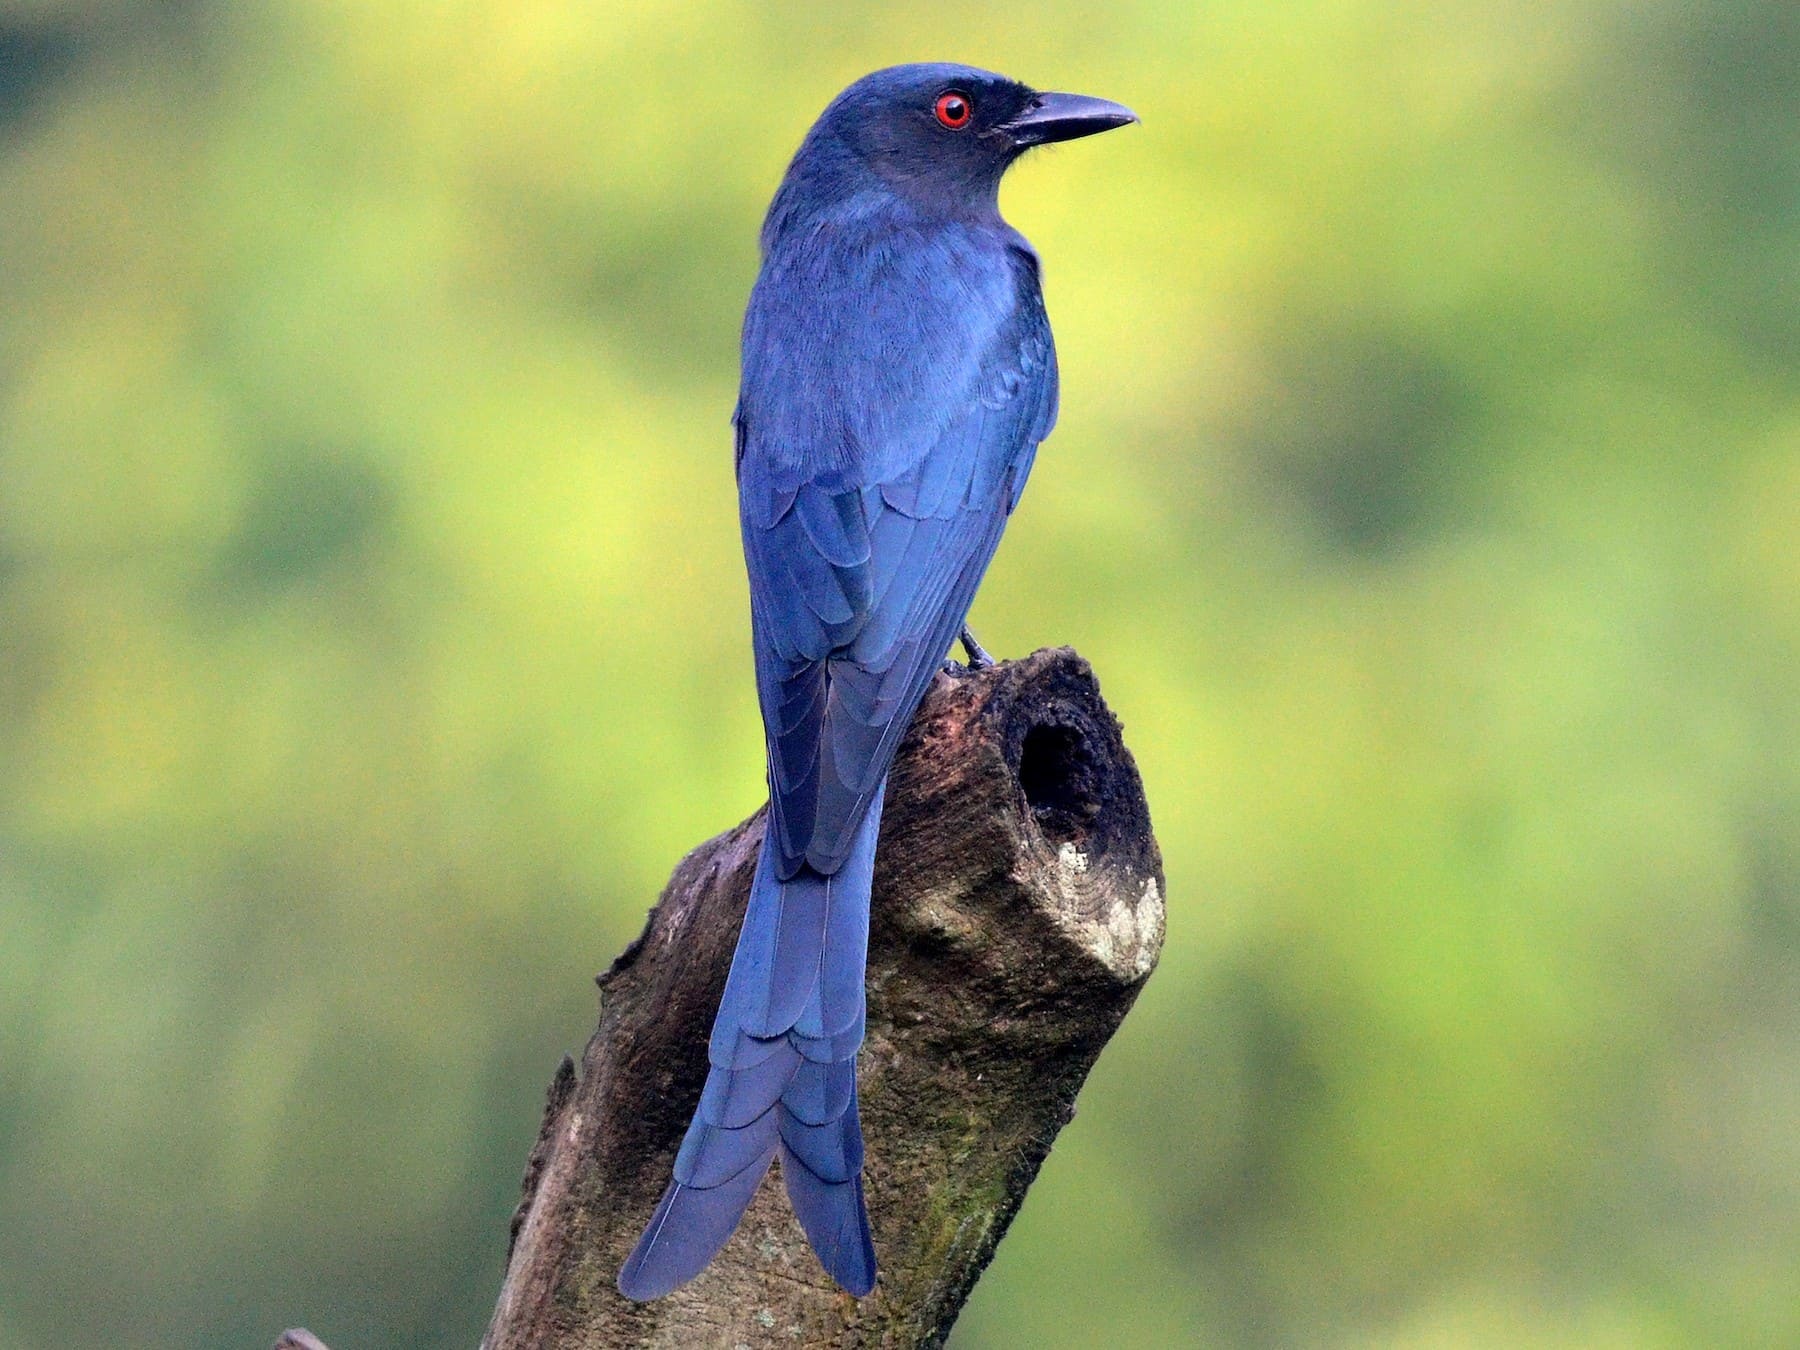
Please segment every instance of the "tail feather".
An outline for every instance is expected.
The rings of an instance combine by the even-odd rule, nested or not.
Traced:
[[[697,1116],[687,1132],[674,1164],[673,1177],[678,1184],[697,1190],[711,1190],[722,1186],[756,1164],[767,1152],[771,1139],[778,1131],[771,1128],[771,1117],[765,1114],[744,1127],[732,1129],[707,1124]]]
[[[790,1048],[790,1042],[785,1034],[771,1037],[754,1037],[735,1027],[724,1027],[716,1023],[709,1044],[709,1062],[715,1069],[749,1069]]]
[[[755,1003],[759,1016],[743,1025],[751,1035],[776,1035],[792,1028],[810,1002],[815,999],[829,935],[833,890],[839,878],[804,870],[780,887],[779,916],[776,926],[772,964],[764,997]]]
[[[822,1181],[836,1183],[850,1182],[860,1175],[863,1163],[863,1146],[853,1092],[847,1111],[841,1117],[818,1125],[808,1124],[798,1119],[783,1105],[776,1112],[783,1149],[784,1170],[790,1155],[797,1158],[807,1169]]]
[[[784,1146],[782,1150],[782,1174],[793,1209],[826,1271],[849,1292],[860,1297],[870,1292],[875,1284],[876,1264],[864,1200],[860,1172],[843,1182],[828,1181],[815,1174],[797,1154]]]
[[[814,1039],[833,1038],[853,1030],[855,1046],[860,1046],[865,1008],[865,971],[876,838],[885,794],[885,783],[877,787],[859,835],[828,891],[819,976],[793,1025],[802,1036]]]
[[[731,1236],[760,1183],[776,1148],[773,1140],[767,1150],[756,1163],[719,1187],[702,1190],[671,1181],[637,1246],[619,1274],[618,1286],[623,1296],[640,1302],[662,1297],[698,1274]]]
[[[883,792],[878,788],[841,869],[828,877],[806,867],[785,881],[778,877],[774,849],[766,847],[758,862],[746,915],[709,1044],[709,1078],[674,1165],[674,1178],[618,1279],[622,1294],[639,1301],[660,1297],[699,1273],[731,1236],[778,1150],[792,1206],[826,1270],[849,1292],[861,1296],[874,1286],[876,1265],[861,1185],[863,1151],[855,1094],[855,1059],[865,1031],[864,972],[869,923],[868,904]]]
[[[805,869],[784,883],[776,877],[772,849],[765,848],[758,862],[751,898],[715,1024],[715,1040],[723,1027],[756,1038],[778,1037],[793,1025],[812,996],[817,985],[829,907],[830,878]]]
[[[782,1107],[803,1123],[818,1125],[837,1119],[846,1111],[855,1091],[855,1060],[848,1059],[822,1065],[806,1059],[800,1064],[791,1080],[780,1095]]]
[[[790,1090],[790,1085],[807,1062],[785,1039],[778,1043],[780,1051],[757,1064],[739,1069],[716,1066],[709,1074],[696,1117],[710,1125],[731,1129],[742,1129],[763,1115]]]
[[[850,1059],[857,1053],[865,1034],[865,1018],[860,1014],[850,1026],[832,1036],[812,1037],[804,1035],[797,1029],[789,1033],[789,1041],[808,1061],[824,1065]]]

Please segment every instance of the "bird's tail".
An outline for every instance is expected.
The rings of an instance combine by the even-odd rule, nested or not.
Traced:
[[[774,850],[765,844],[753,880],[747,911],[709,1045],[710,1073],[674,1165],[674,1176],[617,1281],[621,1293],[637,1302],[661,1297],[700,1272],[731,1236],[777,1151],[791,1204],[828,1274],[857,1297],[872,1290],[876,1267],[861,1184],[863,1154],[856,1099],[855,1059],[864,1035],[864,982],[871,880],[883,795],[877,791],[842,868],[828,876],[806,867],[785,882],[775,875]]]

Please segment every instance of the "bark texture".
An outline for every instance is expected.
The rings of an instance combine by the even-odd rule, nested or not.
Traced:
[[[1164,933],[1163,876],[1139,777],[1086,661],[1063,648],[986,670],[937,677],[895,762],[876,861],[868,971],[868,1036],[858,1065],[867,1198],[881,1270],[876,1291],[860,1302],[836,1289],[809,1250],[773,1168],[735,1236],[700,1278],[658,1302],[635,1306],[616,1293],[613,1279],[657,1201],[705,1077],[707,1038],[733,950],[763,829],[762,813],[692,851],[678,866],[641,935],[600,978],[601,1015],[579,1069],[566,1059],[550,1086],[541,1133],[528,1162],[507,1273],[483,1350],[570,1350],[630,1346],[929,1346],[941,1343],[1064,1124],[1086,1075],[1155,965]]]

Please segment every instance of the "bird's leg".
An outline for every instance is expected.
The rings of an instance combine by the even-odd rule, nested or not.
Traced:
[[[970,670],[982,670],[991,668],[996,664],[995,660],[978,642],[968,625],[965,622],[961,629],[959,641],[967,656]]]

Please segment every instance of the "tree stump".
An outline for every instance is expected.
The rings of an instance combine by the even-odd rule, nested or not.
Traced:
[[[618,1295],[613,1280],[657,1202],[705,1078],[707,1037],[730,962],[763,829],[763,812],[692,851],[678,866],[641,934],[599,979],[602,1011],[579,1070],[566,1058],[550,1087],[540,1135],[528,1162],[507,1271],[483,1350],[562,1350],[630,1346],[928,1346],[941,1344],[1073,1108],[1080,1085],[1155,965],[1164,934],[1163,872],[1138,774],[1088,664],[1066,648],[981,670],[937,676],[894,763],[877,854],[868,965],[868,1031],[859,1066],[859,1101],[867,1148],[865,1183],[881,1277],[873,1294],[859,1301],[837,1289],[818,1265],[776,1179],[767,1177],[735,1236],[703,1274],[665,1299],[637,1306]]]

